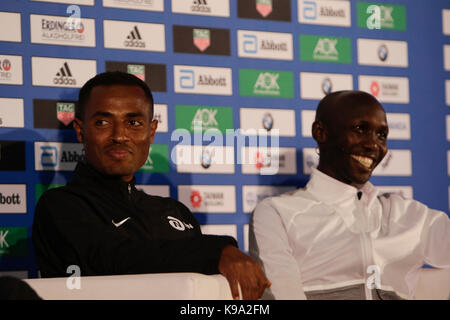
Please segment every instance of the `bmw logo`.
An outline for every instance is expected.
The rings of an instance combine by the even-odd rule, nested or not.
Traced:
[[[381,61],[385,61],[387,59],[388,55],[388,49],[386,45],[382,44],[378,49],[378,56]]]
[[[208,169],[211,165],[212,161],[211,159],[211,155],[208,150],[203,150],[201,157],[201,164],[204,169]]]
[[[263,127],[268,131],[270,131],[273,127],[273,125],[274,121],[272,115],[269,113],[265,113],[263,117]]]
[[[322,82],[322,90],[325,95],[328,95],[332,90],[332,84],[331,79],[327,77]]]

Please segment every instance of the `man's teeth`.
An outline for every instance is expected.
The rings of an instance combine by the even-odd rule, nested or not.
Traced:
[[[352,158],[356,160],[360,163],[367,168],[370,168],[372,166],[373,160],[371,158],[355,155],[351,155]]]

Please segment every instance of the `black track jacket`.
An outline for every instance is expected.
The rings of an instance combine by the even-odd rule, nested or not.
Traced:
[[[66,271],[69,265],[78,265],[81,270],[81,276],[173,272],[197,272],[207,274],[218,273],[218,264],[223,247],[230,244],[238,246],[234,238],[226,236],[202,235],[199,224],[188,208],[174,199],[148,195],[135,187],[135,179],[128,184],[117,178],[103,175],[84,163],[78,162],[73,178],[66,186],[47,190],[38,201],[35,212],[32,237],[38,263],[42,277],[65,277],[73,274]]]

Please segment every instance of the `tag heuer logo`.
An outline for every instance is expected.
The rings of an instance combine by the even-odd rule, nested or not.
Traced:
[[[256,8],[259,13],[264,17],[267,17],[272,11],[272,0],[256,0]]]
[[[143,41],[137,26],[134,26],[130,33],[127,37],[127,40],[124,41],[124,45],[127,47],[134,47],[141,48],[145,48],[145,42]]]
[[[127,72],[130,74],[132,74],[140,79],[145,82],[145,66],[143,65],[127,65]]]
[[[54,85],[55,84],[66,85],[76,85],[76,80],[72,76],[72,75],[71,71],[67,62],[64,62],[63,66],[60,69],[56,74],[56,76],[53,80]]]
[[[75,118],[75,104],[73,103],[67,103],[57,102],[56,106],[57,108],[57,119],[62,122],[65,126],[68,126]]]
[[[193,40],[195,45],[199,50],[203,52],[204,51],[210,46],[210,30],[206,29],[193,29]]]
[[[260,74],[254,86],[254,93],[270,94],[275,95],[279,95],[280,93],[280,88],[277,82],[279,75],[280,74],[276,73],[265,72]]]

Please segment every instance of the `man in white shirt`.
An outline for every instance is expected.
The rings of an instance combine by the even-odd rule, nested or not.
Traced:
[[[340,91],[328,95],[319,103],[311,132],[318,145],[320,160],[309,181],[305,187],[282,195],[265,199],[255,209],[250,224],[250,254],[260,261],[272,286],[265,291],[263,298],[288,299],[413,299],[421,267],[426,264],[441,268],[450,268],[450,220],[444,212],[431,209],[418,201],[405,199],[397,194],[379,194],[376,188],[368,181],[373,171],[387,153],[388,128],[385,111],[379,102],[371,95],[360,91]]]

